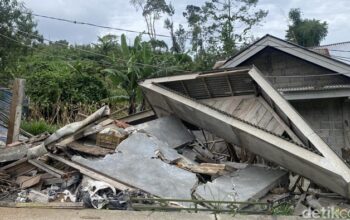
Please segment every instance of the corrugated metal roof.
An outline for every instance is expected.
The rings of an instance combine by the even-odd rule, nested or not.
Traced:
[[[12,98],[12,94],[10,90],[6,88],[1,88],[0,86],[0,121],[2,121],[6,122],[10,111],[11,100]]]
[[[343,84],[339,85],[340,84],[336,85],[332,84],[334,85],[325,85],[321,87],[310,86],[298,87],[292,87],[278,88],[277,90],[280,92],[285,92],[302,91],[311,91],[318,90],[318,91],[322,90],[326,90],[341,89],[350,88],[350,85]]]
[[[11,103],[12,97],[12,93],[10,89],[2,87],[0,87],[0,121],[7,122],[7,119],[9,115]],[[23,104],[23,113],[25,114],[28,110],[28,100],[29,99],[25,98]]]
[[[312,49],[313,50],[322,54],[323,54],[325,50],[327,50],[331,58],[336,59],[343,62],[350,64],[350,41],[346,42],[344,42],[326,45],[319,46]]]

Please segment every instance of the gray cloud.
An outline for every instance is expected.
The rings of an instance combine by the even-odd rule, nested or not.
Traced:
[[[303,16],[307,18],[315,18],[323,21],[327,21],[329,25],[329,34],[323,43],[325,44],[350,40],[348,31],[350,28],[349,18],[350,5],[348,0],[327,1],[319,0],[285,0],[281,1],[273,0],[260,0],[258,7],[264,9],[269,10],[269,14],[262,25],[254,28],[252,34],[256,37],[260,37],[268,33],[283,38],[288,24],[288,12],[290,8],[300,7],[303,12]],[[143,31],[147,28],[146,27],[140,11],[137,11],[130,5],[128,0],[57,0],[53,1],[31,0],[24,0],[25,5],[36,13],[46,15],[82,21],[104,25]],[[89,43],[97,41],[97,37],[109,33],[120,34],[123,32],[117,31],[112,31],[80,25],[76,25],[63,22],[50,20],[43,18],[37,18],[38,26],[39,31],[47,38],[52,40],[65,39],[73,43]],[[187,4],[192,4],[201,5],[205,0],[172,0],[176,10],[175,21],[176,25],[181,23],[186,24],[182,14]],[[168,31],[164,29],[162,21],[157,24],[159,34],[168,34]],[[129,33],[127,35],[131,40],[136,34]]]

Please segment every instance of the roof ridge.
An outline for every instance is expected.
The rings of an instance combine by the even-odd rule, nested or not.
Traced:
[[[310,48],[316,48],[323,47],[332,46],[346,44],[350,44],[350,41],[343,41],[345,42],[340,42],[336,43],[328,44],[318,46],[312,47]]]

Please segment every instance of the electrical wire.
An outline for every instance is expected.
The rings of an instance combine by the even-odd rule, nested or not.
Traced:
[[[150,33],[146,32],[142,32],[128,29],[115,27],[100,25],[87,22],[85,22],[61,18],[33,13],[27,12],[21,12],[25,14],[30,14],[36,17],[39,17],[54,20],[64,22],[81,25],[85,25],[100,28],[114,30],[129,32],[134,33],[142,34],[142,35],[146,34],[148,35]],[[350,50],[329,49],[328,49],[330,51],[345,52],[349,53],[350,51]],[[297,48],[297,46],[274,46],[277,48]],[[171,38],[173,38],[171,36],[162,34],[156,34],[156,36]],[[322,50],[324,48],[320,48],[323,46],[318,46],[320,47],[315,47],[310,49],[318,50]],[[263,45],[256,44],[254,45],[251,46],[265,46],[267,45]],[[244,43],[235,43],[238,44],[246,44]],[[185,38],[188,39],[192,39],[190,38]]]
[[[112,60],[117,60],[125,62],[129,62],[131,61],[126,60],[121,58],[111,57],[107,55],[102,54],[87,50],[79,48],[73,47],[72,49],[99,56],[111,59]],[[136,65],[151,67],[153,68],[168,71],[166,70],[171,69],[176,72],[188,72],[190,71],[175,69],[173,67],[169,67],[163,68],[155,65],[147,64],[137,62],[130,62],[132,63]],[[67,45],[59,42],[52,41],[48,39],[23,31],[16,29],[16,31],[17,31],[31,37],[44,40],[45,41],[67,47]],[[36,49],[34,47],[27,45],[8,36],[6,36],[0,33],[0,36],[2,36],[8,39],[16,42],[28,47]]]
[[[350,74],[350,72],[345,72],[341,73],[336,73],[324,74],[306,75],[288,75],[264,76],[267,78],[299,78],[318,77],[322,77],[338,75],[345,75]],[[10,37],[2,34],[0,32],[0,36],[4,37],[5,38],[18,43],[22,45],[27,47],[52,56],[58,57],[62,59],[66,59],[66,57],[57,55],[54,55],[50,53],[43,51],[38,48],[32,47],[34,46],[24,44],[24,43]],[[72,61],[62,60],[68,64],[69,65],[72,66],[68,63]],[[108,62],[107,62],[107,64],[112,64]],[[93,60],[91,61],[95,61],[97,60]],[[185,71],[183,72],[187,72],[189,71]],[[65,44],[62,45],[66,46]],[[90,60],[89,58],[88,60]]]
[[[16,30],[36,38],[38,39],[42,39],[48,42],[59,44],[60,44],[66,47],[67,45],[52,41],[48,39],[42,38],[38,36],[31,34],[27,32],[22,31],[18,29]],[[100,56],[107,57],[111,59],[115,59],[103,54],[101,54],[87,50],[82,49],[78,48],[75,48],[75,49],[92,54]],[[342,61],[345,61],[350,62],[350,58],[346,57],[338,56],[333,56],[331,57],[337,58]],[[140,65],[148,66],[156,68],[158,68],[158,66],[156,66],[148,64],[139,63],[135,62],[135,64]],[[273,47],[280,48],[299,48],[296,46],[275,46]],[[256,44],[250,45],[252,46],[265,46],[267,45]],[[180,72],[187,72],[189,71],[177,70],[175,68],[175,71]],[[115,58],[125,62],[127,61],[119,58]],[[341,52],[350,52],[350,51],[341,50],[343,51]],[[336,50],[334,51],[338,51],[340,50]]]
[[[263,77],[268,78],[300,78],[317,77],[321,77],[334,76],[339,75],[343,76],[347,74],[350,74],[350,72],[345,72],[341,73],[337,73],[321,74],[304,75],[283,75],[267,76],[266,75]]]
[[[74,24],[83,25],[100,28],[112,30],[122,31],[144,35],[149,35],[149,33],[147,32],[141,32],[139,31],[122,28],[108,26],[95,24],[88,22],[79,21],[62,18],[55,17],[33,13],[27,12],[21,12],[25,14],[30,14],[36,17],[39,17],[53,20],[65,22]],[[155,36],[171,38],[171,36],[167,35],[159,34],[155,34]]]
[[[131,61],[126,60],[121,58],[112,57],[104,54],[98,53],[91,51],[75,47],[72,48],[72,49],[80,51],[94,55],[111,59],[112,60],[116,60],[124,62],[129,62]],[[67,47],[67,45],[62,43],[53,41],[27,32],[16,29],[19,32],[28,36],[30,36],[34,38],[41,39],[50,43],[52,43],[57,44],[62,46]],[[131,62],[132,63],[136,65],[151,67],[153,68],[165,70],[170,69],[177,72],[188,72],[190,71],[176,69],[172,69],[174,67],[162,68],[160,67],[155,65],[147,64],[136,62]]]
[[[52,56],[53,55],[53,56],[65,59],[67,58],[62,56],[56,55],[50,54],[50,53],[43,51],[38,48],[33,47],[32,45],[28,45],[13,38],[5,35],[1,33],[0,32],[0,36],[1,36],[7,39],[22,45],[23,46],[33,49],[38,51]],[[64,61],[68,63],[70,61],[65,60]]]
[[[111,57],[110,56],[79,48],[73,48],[73,49],[81,51],[87,53],[111,59],[112,60],[116,59],[117,60],[125,62],[129,62],[127,60],[119,58]],[[26,35],[34,38],[41,39],[48,42],[57,44],[62,46],[67,47],[67,45],[59,42],[52,41],[48,39],[23,31],[16,29],[17,31]],[[270,77],[315,77],[319,76],[336,75],[334,74],[321,74],[323,75],[319,75],[299,76],[294,75],[292,76],[267,76]],[[139,65],[160,69],[159,66],[155,66],[155,65],[133,62],[134,64]],[[338,58],[339,60],[346,61],[350,62],[350,58],[339,56],[333,56],[334,58]],[[29,45],[26,45],[23,43],[9,37],[2,34],[0,35],[23,45],[27,46]],[[181,72],[189,72],[189,71],[173,69],[174,71]],[[337,73],[337,75],[350,74],[348,73]],[[253,46],[267,46],[265,45],[259,45],[257,44]],[[297,46],[292,46],[289,48],[294,48]],[[168,69],[166,68],[161,68],[166,70]],[[286,46],[280,46],[281,47],[288,47]],[[30,46],[29,46],[30,48],[34,48]],[[276,46],[276,47],[280,47],[278,46]]]

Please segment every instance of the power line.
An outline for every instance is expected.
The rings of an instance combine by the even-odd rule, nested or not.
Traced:
[[[350,72],[345,72],[341,73],[336,73],[324,74],[306,75],[292,75],[268,76],[264,76],[267,78],[297,78],[314,77],[322,77],[338,75],[350,74]],[[52,55],[51,53],[46,52],[42,51],[37,48],[35,48],[29,45],[27,45],[22,42],[16,40],[12,38],[7,36],[0,33],[0,36],[2,36],[8,39],[23,45],[30,48],[35,49],[40,51],[38,52],[42,52],[48,54],[52,56]],[[54,56],[62,58],[66,58],[66,57],[55,55],[53,55]],[[62,45],[66,46],[65,44]],[[101,53],[100,55],[102,55]],[[95,61],[94,59],[93,61]]]
[[[340,73],[322,74],[301,76],[297,75],[283,76],[265,76],[268,77],[278,77],[282,78],[287,77],[311,77],[326,76],[339,75],[350,74],[350,72],[343,72],[345,73]],[[17,40],[7,36],[0,33],[0,36],[2,36],[8,39],[23,45],[30,48],[38,50],[40,52],[45,53],[51,56],[54,56],[66,59],[66,57],[50,54],[52,53],[45,52],[33,47],[34,46],[27,45]],[[34,35],[17,29],[17,31],[26,34],[27,36],[30,35],[30,36],[42,39],[51,43],[54,43],[62,46],[67,47],[67,45],[62,43],[56,42],[43,38],[40,36]],[[111,59],[115,59],[115,58],[102,54],[83,49],[79,48],[72,48],[78,50],[92,54],[105,57]],[[152,65],[148,64],[138,63],[134,63],[140,65],[145,65],[161,69],[157,66]],[[335,57],[348,61],[350,61],[350,58],[334,56]],[[127,60],[116,58],[122,61],[127,62]],[[177,71],[182,72],[189,72],[187,71],[181,70],[177,70]],[[91,61],[95,61],[97,60],[93,60]],[[106,62],[110,64],[112,63]]]
[[[86,25],[94,27],[102,28],[128,32],[137,33],[144,35],[145,34],[150,34],[146,32],[141,32],[133,30],[131,30],[123,28],[119,28],[101,25],[94,24],[92,23],[79,21],[66,19],[65,18],[61,18],[50,16],[37,14],[35,13],[23,12],[21,13],[29,14],[33,15],[33,16],[60,21],[71,23],[75,24]],[[335,58],[337,57],[339,59],[338,60],[350,62],[349,58],[345,57],[338,56],[331,56]],[[274,46],[277,48],[297,48],[297,46]],[[344,50],[334,49],[330,49],[326,49],[330,51],[345,52],[350,52],[350,51]],[[156,36],[171,38],[171,36],[159,34],[156,34]],[[253,44],[255,45],[249,45],[252,46],[267,46],[265,45]],[[313,49],[321,49],[316,47],[317,48],[311,48],[308,50]],[[245,44],[243,43],[235,43],[238,44]],[[192,39],[190,38],[185,38],[188,39]],[[28,8],[25,9],[29,10]]]
[[[28,45],[13,38],[5,35],[1,33],[0,32],[0,36],[1,36],[7,39],[22,45],[29,48],[37,50],[40,52],[45,53],[52,56],[52,54],[47,52],[42,51],[37,48],[33,47],[32,45]],[[61,56],[57,55],[53,55],[53,56],[62,58],[66,59],[66,57]],[[67,59],[66,61],[65,59],[64,61],[68,63]]]
[[[300,78],[317,77],[323,77],[339,75],[344,76],[344,74],[350,74],[350,72],[344,72],[342,73],[337,73],[321,74],[305,75],[283,75],[269,76],[265,76],[263,77],[270,78]]]
[[[39,17],[54,20],[70,23],[75,24],[83,25],[100,28],[112,30],[122,31],[144,35],[149,35],[149,32],[141,32],[139,31],[122,28],[108,26],[96,24],[91,23],[87,22],[80,21],[67,19],[63,18],[54,17],[50,16],[27,12],[21,12],[25,14],[30,14],[36,17]],[[159,34],[155,34],[155,36],[171,38],[171,36],[167,35]]]
[[[117,60],[125,62],[129,62],[129,61],[124,59],[113,57],[99,53],[79,48],[73,47],[72,49],[99,56],[111,59],[112,60]],[[59,42],[52,41],[48,39],[23,31],[20,30],[16,28],[16,31],[20,32],[22,36],[24,36],[23,34],[27,35],[27,37],[29,36],[46,41],[51,43],[60,45],[66,47],[67,47],[67,45]],[[130,62],[136,65],[145,66],[154,68],[167,71],[167,70],[173,68],[171,67],[162,68],[160,67],[155,65],[147,64],[136,62]],[[9,37],[1,34],[1,36],[2,36],[13,41],[15,41],[23,45],[28,46],[28,45],[23,44],[23,43]],[[172,69],[173,71],[180,72],[188,72],[190,71],[176,69]]]
[[[337,59],[341,61],[343,61],[350,62],[350,58],[338,56],[333,56],[335,55],[331,56],[331,58]]]
[[[288,75],[264,76],[267,78],[299,78],[316,77],[322,77],[338,75],[350,74],[350,72],[344,72],[342,73],[336,73],[324,74],[306,75]],[[4,37],[5,38],[18,43],[24,46],[28,47],[32,49],[38,50],[40,52],[45,53],[49,55],[59,57],[65,59],[66,59],[66,57],[55,55],[50,54],[52,53],[45,52],[34,47],[33,46],[24,44],[24,43],[10,37],[2,34],[0,32],[0,36]],[[62,60],[68,63],[66,64],[69,64],[67,60]],[[93,61],[95,61],[94,59]]]
[[[99,56],[105,57],[111,59],[116,59],[124,62],[128,62],[129,61],[119,58],[111,57],[107,55],[102,54],[87,50],[79,48],[72,48],[74,49],[88,53]],[[27,35],[27,36],[31,36],[36,38],[38,39],[42,39],[48,42],[53,43],[67,47],[67,45],[59,42],[55,42],[48,39],[43,38],[40,36],[34,35],[30,33],[22,31],[18,29],[16,30]],[[155,68],[160,69],[159,66],[155,66],[155,65],[133,62],[134,64],[138,65],[147,66]],[[331,56],[333,57],[343,61],[350,61],[350,58],[346,57],[338,56]],[[275,46],[277,49],[277,47],[284,48],[299,48],[296,46]],[[49,16],[45,16],[51,19],[54,19],[62,21],[69,21],[69,20],[51,17]],[[83,22],[71,21],[77,24],[82,24],[82,23],[90,25],[90,23],[85,23]],[[250,46],[266,46],[268,45],[254,44]],[[187,71],[174,69],[174,71],[183,72],[189,72]],[[341,50],[343,51],[341,52],[350,52],[350,51]],[[32,15],[39,16],[43,16],[41,15],[34,14]],[[122,30],[127,30],[125,29],[119,29]],[[30,14],[30,13],[25,12],[25,13]],[[168,69],[164,68],[162,68],[166,70]],[[145,33],[143,32],[138,32],[141,33]],[[100,25],[96,25],[94,26],[98,26]],[[106,26],[102,26],[100,27],[104,27]],[[336,50],[334,51],[338,51],[340,50]],[[110,28],[112,27],[107,27]]]
[[[84,25],[100,28],[114,30],[123,31],[127,32],[136,33],[144,35],[149,35],[149,33],[147,32],[141,32],[139,31],[122,28],[108,26],[95,24],[88,22],[86,22],[61,18],[33,13],[27,12],[21,12],[25,14],[30,14],[34,16],[48,19],[75,24]],[[346,52],[350,52],[350,50],[329,49],[328,49],[329,51]],[[171,36],[162,34],[156,34],[156,36],[171,38],[173,38]],[[287,48],[294,48],[298,46],[276,46],[274,47]],[[314,48],[310,48],[316,50],[321,50],[321,48],[316,48],[318,47]],[[261,45],[257,44],[253,46],[267,46],[265,45]],[[243,43],[238,42],[235,44],[240,44],[242,45],[246,43]],[[192,39],[190,38],[185,38],[188,39]]]

